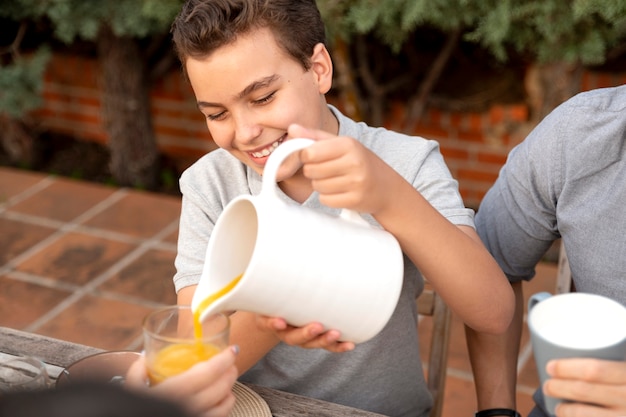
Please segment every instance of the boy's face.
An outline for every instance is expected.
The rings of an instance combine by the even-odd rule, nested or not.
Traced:
[[[187,72],[200,109],[206,118],[206,123],[215,143],[261,174],[268,157],[278,144],[287,139],[287,129],[290,124],[297,123],[306,127],[329,130],[328,119],[329,112],[324,95],[330,88],[332,80],[332,64],[327,51],[322,44],[317,45],[311,58],[313,63],[310,70],[305,71],[301,64],[279,47],[270,29],[259,29],[239,37],[235,42],[220,48],[207,57],[199,59],[190,58],[185,62]]]

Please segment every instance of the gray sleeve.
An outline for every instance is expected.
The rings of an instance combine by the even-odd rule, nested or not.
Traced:
[[[535,266],[553,242],[560,237],[557,226],[556,215],[556,205],[563,171],[561,129],[562,124],[558,111],[545,118],[524,141],[512,150],[496,181],[483,199],[476,216],[477,232],[490,252],[511,281],[528,280],[535,275]]]
[[[458,182],[452,176],[439,149],[439,144],[433,140],[429,140],[419,137],[413,137],[386,131],[384,135],[379,133],[381,139],[372,145],[373,150],[410,183],[438,211],[453,224],[474,227],[474,210],[465,207],[464,203],[459,191]]]
[[[248,186],[246,169],[243,164],[221,150],[216,150],[202,158],[183,173],[180,180],[180,188],[183,195],[179,228],[178,245],[177,255],[175,261],[176,273],[173,279],[176,292],[185,287],[198,283],[202,272],[208,243],[214,227],[225,206],[234,198],[241,194],[251,194]]]
[[[423,165],[419,171],[419,175],[414,179],[413,184],[416,189],[429,201],[432,206],[451,222],[456,225],[464,225],[474,228],[474,210],[465,207],[464,202],[459,191],[458,185],[458,181],[453,178],[439,150],[439,146],[435,143],[428,156],[424,161]]]
[[[176,273],[173,279],[176,292],[185,287],[197,284],[202,270],[209,238],[217,219],[210,217],[207,208],[211,206],[202,195],[184,175],[180,182],[181,191],[183,195],[179,228],[178,245],[177,255],[175,261]]]

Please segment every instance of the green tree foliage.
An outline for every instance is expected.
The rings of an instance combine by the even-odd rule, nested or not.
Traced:
[[[529,68],[535,68],[533,79],[538,79],[542,85],[532,91],[551,90],[545,86],[563,85],[563,91],[547,91],[552,98],[538,98],[530,100],[543,108],[536,113],[539,118],[552,107],[575,92],[582,66],[602,64],[614,51],[623,52],[626,44],[626,0],[385,0],[318,0],[324,18],[328,23],[329,38],[335,43],[359,41],[362,36],[372,37],[384,44],[395,54],[406,54],[415,40],[411,35],[420,28],[431,28],[447,35],[448,40],[426,76],[419,90],[410,101],[410,107],[416,110],[409,112],[418,119],[430,92],[441,74],[449,57],[453,54],[450,47],[454,42],[469,42],[489,51],[494,58],[504,64],[512,59],[525,62]],[[555,83],[549,78],[560,77],[570,78],[565,82]],[[357,73],[363,62],[354,62],[352,68]],[[379,91],[385,87],[379,85],[369,90]],[[341,57],[343,63],[355,58]]]
[[[50,56],[50,52],[49,48],[42,47],[30,57],[16,57],[11,65],[0,67],[0,113],[4,113],[13,118],[19,119],[27,112],[38,108],[42,102],[42,95],[41,97],[43,75]]]
[[[397,52],[413,31],[420,26],[429,26],[448,32],[461,28],[465,33],[464,38],[481,44],[494,53],[499,59],[506,60],[512,49],[540,62],[559,60],[580,61],[589,65],[603,62],[609,49],[625,39],[626,33],[626,0],[400,0],[387,0],[383,2],[375,0],[318,0],[324,18],[329,24],[330,37],[340,36],[344,39],[350,39],[353,35],[371,33]]]
[[[317,0],[327,26],[339,81],[337,86],[356,102],[345,107],[353,108],[371,123],[379,124],[391,95],[401,90],[407,96],[409,126],[414,125],[451,56],[459,51],[459,44],[470,43],[485,50],[502,63],[522,60],[541,83],[534,91],[544,90],[552,99],[538,98],[529,100],[541,109],[539,116],[570,95],[581,66],[603,63],[614,51],[624,51],[626,43],[626,0]],[[169,26],[184,0],[0,0],[0,18],[22,23],[31,28],[36,25],[46,26],[57,40],[69,44],[77,40],[94,42],[104,73],[105,88],[117,88],[117,93],[104,95],[115,97],[115,102],[102,107],[111,124],[118,117],[121,123],[109,132],[127,132],[125,138],[110,133],[113,153],[120,157],[113,164],[122,170],[132,162],[143,158],[146,166],[154,162],[154,140],[150,131],[149,114],[137,117],[115,116],[114,111],[129,112],[115,103],[125,103],[122,93],[134,94],[140,89],[116,84],[133,79],[149,86],[148,61],[143,55],[136,60],[122,58],[142,54],[151,49],[145,40],[166,38]],[[46,53],[21,53],[18,32],[15,41],[0,54],[0,114],[9,112],[15,118],[36,106],[41,84],[40,76],[46,61]],[[415,66],[424,64],[423,55],[410,55],[424,46],[416,43],[425,41],[414,34],[426,29],[442,34],[436,43],[440,50],[439,55],[431,58],[428,72]],[[146,179],[131,181],[127,175],[120,175],[121,183],[145,183]],[[115,65],[104,65],[104,60],[117,58],[118,73]],[[389,49],[380,60],[379,44]],[[554,77],[571,77],[565,82],[554,82]],[[135,142],[133,149],[125,148],[125,141]],[[415,77],[424,78],[416,88]],[[378,44],[372,49],[371,40],[376,39]],[[145,166],[134,171],[144,172]],[[562,86],[566,91],[554,91]],[[132,126],[125,125],[130,119]]]
[[[180,9],[183,1],[175,0],[121,0],[111,1],[89,0],[18,0],[33,10],[39,9],[45,4],[43,11],[53,24],[55,35],[65,43],[70,43],[77,37],[87,40],[95,40],[103,23],[110,26],[114,34],[121,37],[126,36],[140,38],[165,32]]]
[[[109,25],[115,35],[122,37],[144,38],[151,35],[166,33],[174,17],[180,9],[183,0],[121,0],[111,1],[89,0],[0,0],[0,17],[27,25],[34,25],[43,21],[49,22],[55,38],[69,45],[77,39],[95,41],[103,25]],[[12,54],[2,59],[0,69],[0,112],[4,112],[13,117],[19,118],[41,104],[42,76],[49,58],[49,48],[43,45],[31,56],[23,56],[17,44],[5,49],[4,55]]]
[[[549,1],[535,0],[493,0],[489,1],[475,1],[482,18],[477,20],[467,38],[479,42],[488,48],[499,58],[503,60],[507,58],[507,47],[511,47],[516,51],[541,63],[556,61],[579,62],[586,64],[600,64],[604,62],[610,49],[623,42],[626,35],[626,0],[553,0]]]
[[[148,66],[148,60],[153,64],[156,58],[149,53],[162,50],[158,43],[165,40],[170,24],[182,5],[182,0],[118,0],[112,1],[90,0],[0,0],[0,17],[22,23],[11,46],[12,59],[3,59],[0,71],[0,80],[18,79],[24,82],[16,83],[3,92],[0,111],[11,108],[11,116],[19,117],[31,110],[37,102],[30,99],[41,90],[41,78],[36,80],[36,74],[41,75],[45,56],[37,53],[28,61],[20,57],[19,46],[23,28],[30,25],[48,27],[54,38],[68,45],[77,40],[93,42],[100,64],[103,93],[102,98],[102,113],[109,139],[108,143],[111,156],[110,168],[118,184],[154,188],[158,177],[158,152],[152,128],[149,100],[150,70],[163,67],[159,65]]]
[[[439,28],[446,32],[452,31],[462,27],[470,27],[477,17],[475,12],[468,13],[470,5],[467,0],[387,0],[382,2],[375,0],[318,0],[318,5],[327,24],[329,33],[331,38],[339,36],[348,41],[354,34],[361,34],[372,33],[396,52],[400,50],[403,43],[407,41],[414,30],[421,26],[430,26]]]

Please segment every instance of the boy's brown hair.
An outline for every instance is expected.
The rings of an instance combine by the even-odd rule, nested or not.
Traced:
[[[235,41],[239,36],[260,28],[269,28],[274,35],[279,46],[300,63],[307,71],[310,67],[310,60],[314,47],[319,43],[325,43],[325,28],[318,9],[315,0],[188,0],[183,6],[181,11],[172,24],[171,29],[176,52],[184,68],[187,57],[200,58],[208,56],[217,49]]]

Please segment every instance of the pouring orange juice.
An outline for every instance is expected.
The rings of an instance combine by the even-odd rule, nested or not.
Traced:
[[[303,326],[312,322],[319,322],[326,328],[341,332],[341,341],[362,343],[376,336],[387,324],[396,308],[403,285],[404,267],[402,249],[394,236],[354,210],[343,208],[336,216],[284,200],[277,181],[277,174],[282,163],[290,155],[313,144],[313,139],[293,138],[284,142],[271,153],[263,170],[261,192],[255,195],[242,194],[229,201],[217,220],[209,238],[202,271],[191,302],[192,310],[197,311],[204,300],[228,286],[238,274],[244,273],[239,282],[216,299],[201,312],[201,316],[221,311],[244,311],[265,316],[280,317],[293,326]]]
[[[241,279],[243,273],[234,279],[226,285],[220,290],[210,295],[203,300],[193,312],[194,334],[197,339],[201,339],[203,331],[202,328],[201,318],[204,312],[217,300],[225,295],[233,289]]]
[[[203,300],[199,307],[194,311],[188,306],[172,306],[152,313],[145,318],[143,327],[144,333],[144,348],[146,355],[147,372],[151,386],[155,385],[170,377],[180,373],[188,369],[198,362],[207,360],[228,346],[230,320],[226,315],[220,313],[208,315],[201,318],[202,312],[206,309],[215,301],[231,290],[242,277],[238,276],[223,288]]]

